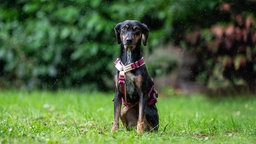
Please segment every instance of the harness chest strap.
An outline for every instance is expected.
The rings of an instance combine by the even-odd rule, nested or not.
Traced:
[[[133,104],[127,103],[126,95],[125,78],[125,73],[140,67],[141,65],[142,67],[145,63],[143,56],[140,60],[125,66],[124,65],[120,60],[118,57],[114,63],[116,68],[118,69],[119,73],[119,79],[120,89],[123,93],[122,103],[127,106],[131,106],[136,104]],[[150,98],[151,98],[150,100],[148,103],[148,105],[151,105],[157,102],[157,93],[154,92],[154,84],[149,91],[148,94],[148,98]],[[151,97],[152,93],[153,95],[152,99]]]
[[[154,88],[154,85],[152,85],[152,86],[148,93],[148,98],[149,100],[147,104],[150,105],[154,104],[158,101],[157,100],[158,95]],[[122,99],[122,103],[126,106],[133,106],[137,104],[139,102],[133,103],[128,103],[123,97]]]
[[[142,57],[141,59],[135,62],[125,66],[120,60],[118,57],[115,62],[115,67],[121,72],[123,71],[125,73],[140,67],[141,66],[145,64],[144,58]]]
[[[123,84],[124,82],[125,84],[125,73],[140,67],[141,66],[145,64],[144,58],[142,57],[141,59],[135,62],[125,66],[120,60],[118,57],[117,60],[115,62],[115,66],[118,70],[120,72],[119,75],[119,83]]]
[[[125,100],[124,101],[128,100],[126,98],[126,92],[125,77],[125,73],[140,67],[141,66],[145,64],[143,56],[141,59],[135,62],[125,66],[120,60],[118,57],[115,62],[113,63],[115,63],[115,67],[118,69],[119,73],[119,79],[120,89],[123,93],[123,96]]]

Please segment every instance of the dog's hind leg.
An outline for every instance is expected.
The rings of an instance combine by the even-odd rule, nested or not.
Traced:
[[[150,130],[157,131],[159,127],[159,119],[158,112],[157,108],[155,104],[151,105],[146,108],[146,119],[148,126],[149,124]]]
[[[132,128],[132,127],[136,126],[138,118],[138,106],[124,106],[124,107],[121,112],[121,120],[123,124],[127,130],[131,130]]]
[[[122,110],[121,111],[121,117],[120,117],[124,127],[127,129],[129,128],[127,128],[128,124],[127,117],[127,113],[129,109],[128,106],[124,106]]]

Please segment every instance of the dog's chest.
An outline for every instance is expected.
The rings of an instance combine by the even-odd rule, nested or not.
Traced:
[[[138,98],[138,94],[137,94],[135,82],[136,76],[133,74],[129,72],[130,73],[127,73],[125,77],[126,77],[125,84],[126,82],[126,94],[128,99],[133,100],[137,99]]]

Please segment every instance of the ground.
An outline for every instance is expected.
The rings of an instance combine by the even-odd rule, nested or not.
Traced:
[[[35,91],[30,92],[20,91],[8,91],[1,91],[0,96],[0,143],[80,143],[148,143],[202,143],[206,142],[211,143],[254,143],[256,140],[256,119],[255,115],[256,111],[256,98],[252,96],[248,95],[240,97],[212,98],[197,94],[189,96],[178,94],[172,91],[166,93],[164,97],[160,97],[157,106],[159,110],[160,120],[160,128],[158,132],[149,133],[147,132],[140,136],[137,135],[135,130],[127,131],[121,125],[120,129],[117,133],[111,134],[111,123],[113,119],[113,105],[112,101],[113,93],[107,93],[91,92],[89,93],[77,91],[61,91],[57,92]]]

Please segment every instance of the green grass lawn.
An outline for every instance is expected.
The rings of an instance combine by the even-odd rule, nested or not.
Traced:
[[[256,97],[248,96],[240,98],[225,98],[213,99],[198,95],[190,96],[181,96],[171,92],[169,97],[160,98],[157,104],[160,117],[160,128],[158,132],[152,133],[145,133],[140,136],[136,135],[135,130],[127,131],[121,126],[118,132],[113,134],[110,133],[111,127],[111,123],[113,119],[113,104],[112,102],[113,94],[95,93],[87,93],[76,91],[46,92],[35,91],[31,92],[15,91],[0,91],[0,144],[9,143],[63,143],[65,144],[76,143],[143,143],[147,144],[150,143],[154,144],[159,143],[220,143],[256,143]]]

